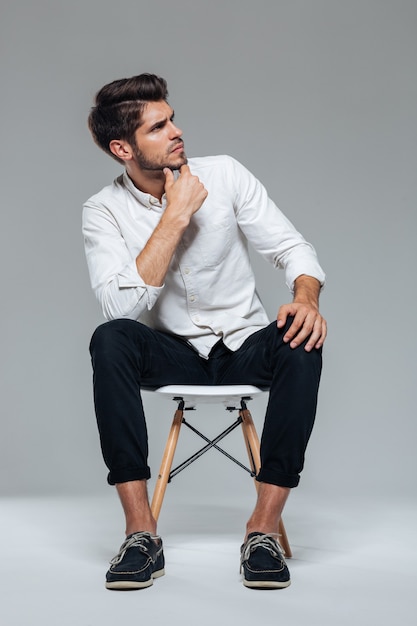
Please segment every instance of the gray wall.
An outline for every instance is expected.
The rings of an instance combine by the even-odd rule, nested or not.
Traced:
[[[328,285],[322,296],[322,309],[330,324],[317,423],[301,488],[309,492],[384,493],[389,489],[402,496],[416,487],[415,445],[416,261],[416,99],[417,5],[415,1],[340,0],[213,0],[139,1],[75,0],[68,2],[17,0],[0,10],[2,224],[1,232],[2,306],[0,485],[2,494],[93,493],[107,490],[95,427],[91,395],[91,375],[87,346],[92,330],[103,319],[89,287],[80,231],[81,202],[117,176],[120,168],[93,145],[85,125],[95,91],[110,80],[150,70],[167,78],[178,124],[184,129],[188,155],[229,153],[244,163],[263,181],[276,202],[315,246],[328,275]],[[289,300],[281,275],[256,258],[259,287],[272,320],[280,303]],[[171,406],[148,399],[153,463],[156,467]],[[228,492],[227,480],[217,484],[219,498]]]

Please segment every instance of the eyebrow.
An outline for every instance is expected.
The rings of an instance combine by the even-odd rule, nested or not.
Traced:
[[[161,119],[156,121],[150,126],[148,130],[149,132],[158,127],[166,124],[168,120],[173,120],[175,115],[175,111],[173,109],[172,112],[170,116],[169,117],[167,116]]]

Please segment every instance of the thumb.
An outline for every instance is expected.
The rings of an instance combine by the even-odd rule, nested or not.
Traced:
[[[167,167],[166,166],[163,170],[164,176],[165,174],[165,188],[167,185],[171,185],[174,181],[174,176],[172,170]]]

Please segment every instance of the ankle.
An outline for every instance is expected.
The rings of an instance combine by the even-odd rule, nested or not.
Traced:
[[[147,491],[147,483],[145,479],[116,484],[116,488],[122,504],[126,521],[126,534],[129,535],[135,532],[149,532],[152,534],[156,534],[156,521],[152,513],[149,503]]]
[[[260,483],[258,489],[258,496],[256,505],[254,510],[246,525],[246,536],[252,532],[260,532],[266,534],[278,534],[279,530],[279,523],[281,515],[291,489],[267,483]]]
[[[156,534],[157,528],[157,523],[148,505],[144,505],[143,507],[129,511],[125,510],[126,530],[126,535],[132,534],[134,532],[149,532],[152,534]]]
[[[246,529],[245,542],[250,533],[257,532],[264,534],[279,534],[279,527],[278,523],[269,523],[261,520],[257,521],[256,520],[252,521],[251,520],[246,524]]]
[[[157,531],[157,526],[156,521],[152,518],[142,518],[142,517],[127,521],[126,526],[126,536],[136,532],[148,532],[152,534],[152,535],[156,535]]]

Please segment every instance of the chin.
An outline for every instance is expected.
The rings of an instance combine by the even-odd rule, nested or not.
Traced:
[[[185,154],[183,156],[179,158],[177,162],[168,166],[171,170],[179,170],[182,166],[187,164],[188,160]]]

